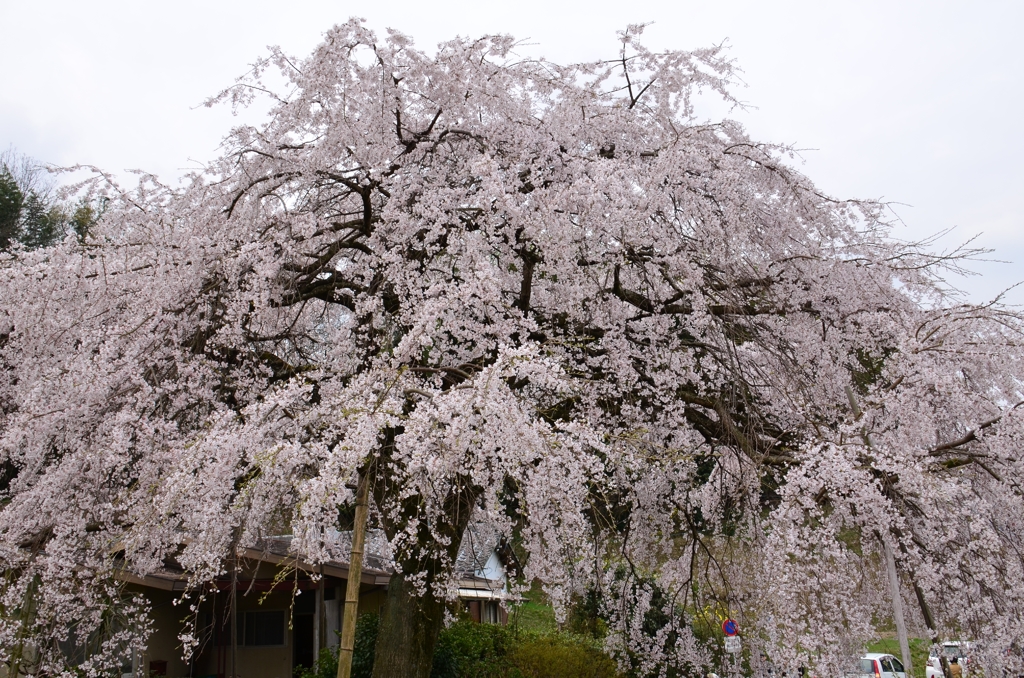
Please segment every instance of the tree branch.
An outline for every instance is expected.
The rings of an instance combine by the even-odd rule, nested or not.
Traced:
[[[949,451],[954,450],[978,439],[978,433],[1000,422],[1009,413],[1024,405],[1024,401],[1021,401],[999,416],[984,422],[974,429],[959,438],[933,447],[928,450],[928,456],[937,456]]]

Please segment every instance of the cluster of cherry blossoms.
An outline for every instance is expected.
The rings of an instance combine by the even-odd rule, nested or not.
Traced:
[[[335,27],[303,61],[276,51],[218,99],[244,106],[279,71],[287,81],[264,126],[233,129],[220,158],[176,188],[147,177],[131,191],[100,175],[81,190],[107,200],[104,216],[83,240],[0,254],[0,608],[0,662],[14,662],[29,643],[45,673],[65,672],[67,642],[99,637],[86,672],[98,676],[146,641],[145,604],[118,589],[119,572],[147,573],[172,557],[198,585],[224,574],[236,550],[286,532],[308,562],[323,562],[358,473],[370,479],[373,523],[387,534],[398,571],[418,598],[450,599],[452,560],[467,523],[484,519],[500,527],[522,551],[527,578],[543,581],[561,615],[580,596],[596,595],[608,624],[607,649],[642,675],[711,667],[719,651],[713,630],[724,615],[739,620],[752,660],[837,671],[891,611],[882,555],[885,542],[895,551],[906,607],[919,628],[984,640],[977,655],[987,671],[1020,666],[1024,624],[1024,538],[1021,316],[999,305],[967,305],[945,290],[941,275],[960,261],[890,237],[882,204],[830,199],[786,163],[788,149],[752,141],[737,123],[696,121],[691,102],[699,91],[728,95],[732,68],[717,50],[653,53],[628,30],[613,60],[566,66],[518,57],[509,37],[451,41],[429,56],[397,33],[380,40],[357,21]]]

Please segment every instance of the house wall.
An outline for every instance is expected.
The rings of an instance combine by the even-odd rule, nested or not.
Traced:
[[[292,655],[294,651],[293,632],[286,627],[283,646],[271,647],[249,647],[239,644],[236,649],[238,666],[236,674],[242,678],[292,678]],[[225,632],[223,644],[209,643],[196,662],[194,676],[214,676],[231,675],[231,653],[230,634]],[[265,596],[251,591],[248,595],[239,591],[236,597],[238,606],[239,624],[243,623],[241,619],[247,611],[283,611],[287,623],[292,601],[291,593],[270,593]],[[206,606],[204,612],[216,611],[217,619],[223,619],[225,606],[231,592],[217,593],[217,604]],[[311,595],[310,591],[301,595]]]
[[[141,587],[132,587],[148,597],[152,604],[152,617],[155,629],[139,665],[141,674],[146,675],[153,662],[166,662],[167,678],[201,677],[220,678],[231,675],[231,655],[230,634],[222,630],[222,644],[216,644],[208,631],[202,647],[190,665],[181,659],[181,643],[178,636],[184,627],[188,606],[184,604],[172,605],[181,593]],[[292,628],[285,628],[285,645],[273,647],[250,647],[240,644],[236,648],[239,678],[292,678],[296,641],[311,643],[312,626],[306,625],[301,632],[307,634],[304,638],[296,638],[301,626],[294,617]],[[292,594],[288,592],[261,593],[240,591],[237,596],[239,617],[250,611],[284,611],[286,626],[292,609]],[[329,632],[335,629],[340,630],[345,581],[335,591],[335,600],[324,606],[325,615],[333,612],[335,619],[327,618],[322,634],[330,647],[337,647],[337,635]],[[205,626],[208,618],[223,619],[230,592],[217,592],[199,606],[199,626]],[[378,612],[386,599],[386,590],[381,587],[364,586],[360,599],[359,613]],[[299,597],[315,596],[315,591],[303,591]]]
[[[189,676],[189,668],[181,658],[180,641],[177,637],[183,627],[183,620],[188,611],[188,607],[172,604],[180,597],[180,593],[130,585],[126,587],[133,592],[143,593],[151,603],[150,617],[153,622],[154,632],[148,640],[146,651],[139,658],[139,672],[146,676],[151,661],[167,662],[166,676]]]
[[[477,572],[478,575],[494,581],[506,581],[506,572],[505,567],[496,551],[492,551],[490,556],[483,569]]]

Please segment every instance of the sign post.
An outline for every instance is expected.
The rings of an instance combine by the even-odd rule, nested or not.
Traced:
[[[742,651],[742,644],[741,639],[738,634],[738,624],[733,619],[726,619],[722,624],[722,630],[725,637],[725,641],[724,646],[725,652],[735,655]]]

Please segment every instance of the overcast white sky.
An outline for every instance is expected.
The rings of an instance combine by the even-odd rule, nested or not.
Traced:
[[[653,22],[644,35],[653,47],[695,48],[727,41],[746,84],[735,93],[753,108],[734,112],[757,140],[792,143],[806,150],[802,168],[822,189],[838,197],[882,198],[904,204],[895,208],[905,224],[895,235],[914,240],[954,226],[956,232],[940,244],[949,247],[975,234],[1009,264],[984,263],[974,266],[983,276],[957,281],[978,302],[1024,279],[1024,126],[1021,119],[1024,108],[1024,1],[779,1],[675,0],[463,2],[459,0],[351,2],[320,0],[177,0],[173,2],[100,0],[1,0],[0,149],[10,146],[40,160],[60,164],[90,163],[115,172],[138,167],[170,179],[214,156],[220,139],[237,120],[226,109],[203,109],[201,101],[228,85],[273,43],[296,55],[305,56],[332,24],[360,15],[379,33],[390,27],[413,36],[422,49],[454,36],[502,32],[530,40],[529,53],[564,62],[611,56],[616,50],[615,31],[630,23]],[[1007,295],[1011,302],[1024,305],[1024,287]]]

